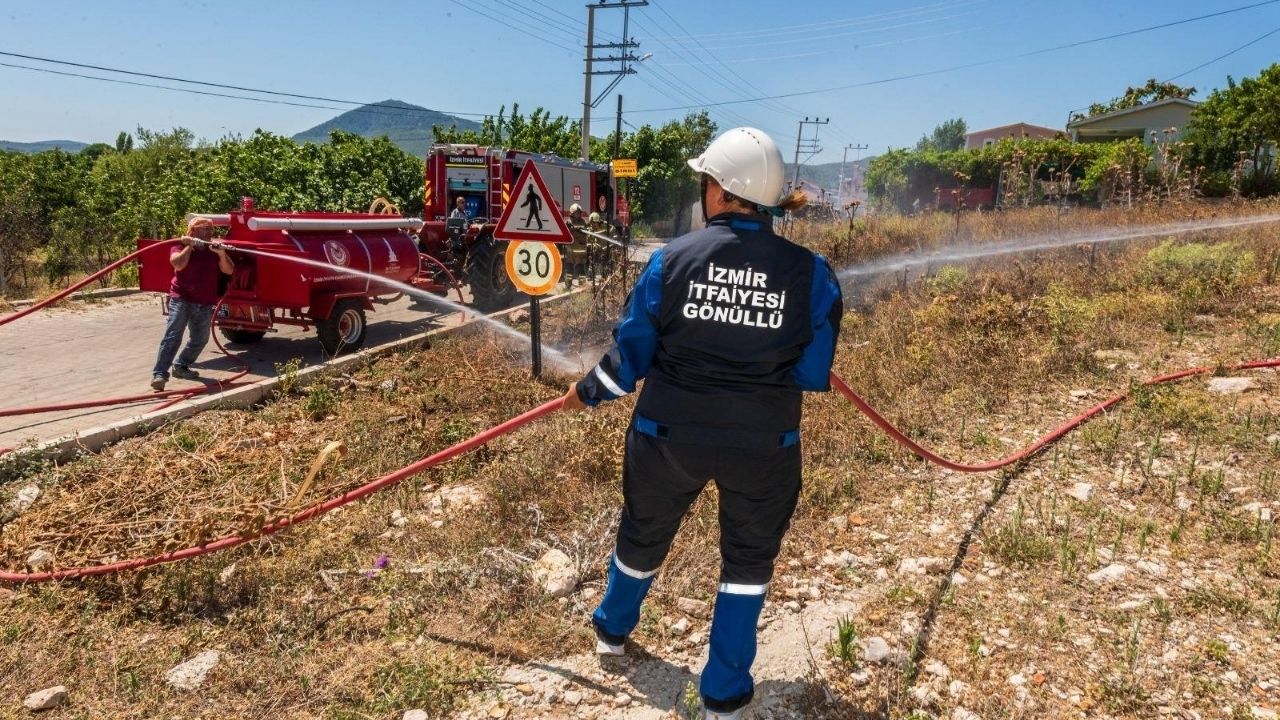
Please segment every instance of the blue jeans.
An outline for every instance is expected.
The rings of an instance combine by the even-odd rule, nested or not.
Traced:
[[[211,330],[213,306],[195,303],[172,297],[169,300],[169,311],[166,327],[159,349],[153,375],[168,379],[170,365],[186,368],[195,361],[208,342]],[[187,343],[175,362],[174,358],[182,341],[184,330],[189,331]]]

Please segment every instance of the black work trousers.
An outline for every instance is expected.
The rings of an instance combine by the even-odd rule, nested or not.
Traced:
[[[775,560],[797,503],[801,484],[801,456],[799,442],[788,447],[743,448],[675,442],[644,434],[633,428],[627,434],[623,482],[624,504],[617,540],[617,557],[625,566],[643,572],[656,570],[666,557],[684,515],[709,481],[714,481],[718,487],[722,583],[765,584],[771,579]]]

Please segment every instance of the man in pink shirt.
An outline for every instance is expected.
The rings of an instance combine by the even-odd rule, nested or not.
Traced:
[[[223,243],[212,240],[213,224],[208,218],[196,217],[189,222],[187,234],[181,238],[181,246],[172,246],[169,259],[175,271],[169,294],[169,312],[165,331],[160,345],[151,383],[152,389],[159,391],[164,389],[169,377],[172,362],[172,376],[183,379],[195,379],[200,375],[189,367],[197,358],[209,340],[213,309],[218,300],[220,274],[231,275],[235,269]],[[186,345],[175,360],[185,330],[189,331]]]

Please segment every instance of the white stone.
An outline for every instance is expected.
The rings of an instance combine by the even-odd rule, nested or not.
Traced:
[[[1091,497],[1093,490],[1093,484],[1082,482],[1078,482],[1073,485],[1071,489],[1066,492],[1067,495],[1081,502],[1088,502]]]
[[[851,672],[850,679],[854,684],[856,686],[863,686],[870,682],[871,676],[869,672],[862,670]]]
[[[1025,677],[1021,674],[1014,674],[1008,678],[1008,683],[1016,687],[1020,687],[1025,685],[1027,681]]]
[[[1258,706],[1251,706],[1251,712],[1256,720],[1277,720],[1278,716],[1277,712],[1269,709]]]
[[[58,685],[32,693],[24,699],[24,707],[30,711],[35,712],[52,709],[67,702],[68,695],[66,686]]]
[[[553,549],[546,552],[534,565],[532,569],[532,575],[534,580],[542,589],[544,593],[552,597],[561,598],[569,596],[575,588],[577,583],[577,572],[571,559],[563,552],[557,549]]]
[[[711,613],[711,607],[707,602],[691,598],[679,597],[676,603],[678,609],[688,615],[700,619],[706,619],[710,617]]]
[[[625,707],[631,704],[632,700],[631,696],[625,692],[621,692],[614,696],[611,703],[616,707]]]
[[[425,710],[419,709],[413,709],[404,712],[402,716],[402,720],[431,720],[428,714]]]
[[[43,549],[37,549],[30,554],[27,560],[27,565],[33,570],[39,570],[54,563],[54,555]]]
[[[959,680],[952,680],[948,686],[948,693],[950,697],[957,698],[963,695],[969,688],[967,684]]]
[[[863,650],[863,659],[868,662],[874,663],[886,661],[892,653],[888,644],[882,637],[874,636],[866,639],[862,642]]]
[[[924,669],[929,674],[945,679],[951,675],[949,669],[944,663],[934,660],[925,664]]]
[[[13,512],[17,514],[23,513],[30,509],[39,497],[41,493],[39,486],[32,484],[21,488],[10,502],[10,507]]]
[[[965,576],[958,572],[954,572],[951,577],[951,584],[957,587],[965,585],[968,582]]]
[[[1119,563],[1113,563],[1095,572],[1088,575],[1086,578],[1092,582],[1101,584],[1119,581],[1124,578],[1127,573],[1128,568],[1124,565]]]
[[[981,720],[981,716],[963,707],[958,706],[952,710],[950,718],[952,720]]]
[[[566,705],[573,706],[577,706],[581,703],[583,698],[582,693],[578,691],[571,690],[564,693],[563,700]]]
[[[1235,394],[1258,388],[1257,382],[1254,378],[1246,377],[1216,377],[1209,380],[1206,388],[1211,392],[1219,394]]]
[[[900,561],[897,567],[897,574],[917,574],[915,575],[934,574],[944,572],[947,568],[947,563],[943,558],[929,557],[920,557],[918,558],[905,558]]]
[[[1223,680],[1228,683],[1235,684],[1239,683],[1240,678],[1238,673],[1234,670],[1230,670],[1222,674]]]
[[[837,515],[830,518],[828,522],[835,527],[836,530],[841,531],[847,530],[849,524],[847,515]]]
[[[681,618],[670,626],[671,633],[677,636],[681,636],[688,632],[689,626],[689,622],[687,618]]]
[[[218,582],[224,585],[229,582],[237,571],[237,563],[232,563],[221,570],[218,576]]]
[[[401,510],[397,509],[392,512],[390,519],[391,525],[395,527],[404,527],[409,523],[409,519],[405,517]]]
[[[1144,560],[1140,560],[1134,564],[1137,569],[1147,574],[1157,577],[1164,577],[1167,573],[1167,567],[1159,562]]]
[[[221,654],[218,650],[207,650],[184,662],[172,668],[165,673],[165,680],[173,689],[188,691],[198,689],[204,682],[209,672],[220,662]]]

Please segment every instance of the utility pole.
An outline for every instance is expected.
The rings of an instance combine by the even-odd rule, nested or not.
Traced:
[[[630,63],[643,60],[632,52],[639,44],[629,37],[629,8],[648,6],[648,0],[599,0],[587,6],[587,34],[585,48],[584,94],[583,99],[581,154],[583,160],[589,159],[590,144],[591,110],[620,83],[624,76],[637,72]],[[624,13],[623,30],[620,43],[595,44],[595,10],[623,8]],[[592,98],[592,80],[594,75],[614,75],[615,79],[597,96]],[[595,57],[594,50],[618,50],[618,55]],[[617,63],[617,67],[606,70],[596,70],[595,65]]]
[[[839,204],[843,207],[844,201],[844,185],[845,169],[847,161],[847,152],[852,149],[857,151],[857,156],[855,160],[855,166],[860,156],[860,152],[869,148],[864,144],[855,145],[853,144],[847,144],[843,149],[843,153],[837,195]]]
[[[792,185],[793,190],[799,188],[800,156],[802,148],[811,156],[821,151],[818,141],[817,132],[817,126],[829,124],[829,118],[819,120],[816,116],[812,120],[807,116],[800,122],[797,135],[794,166],[794,177]],[[815,125],[813,137],[807,139],[803,137],[805,125]]]

